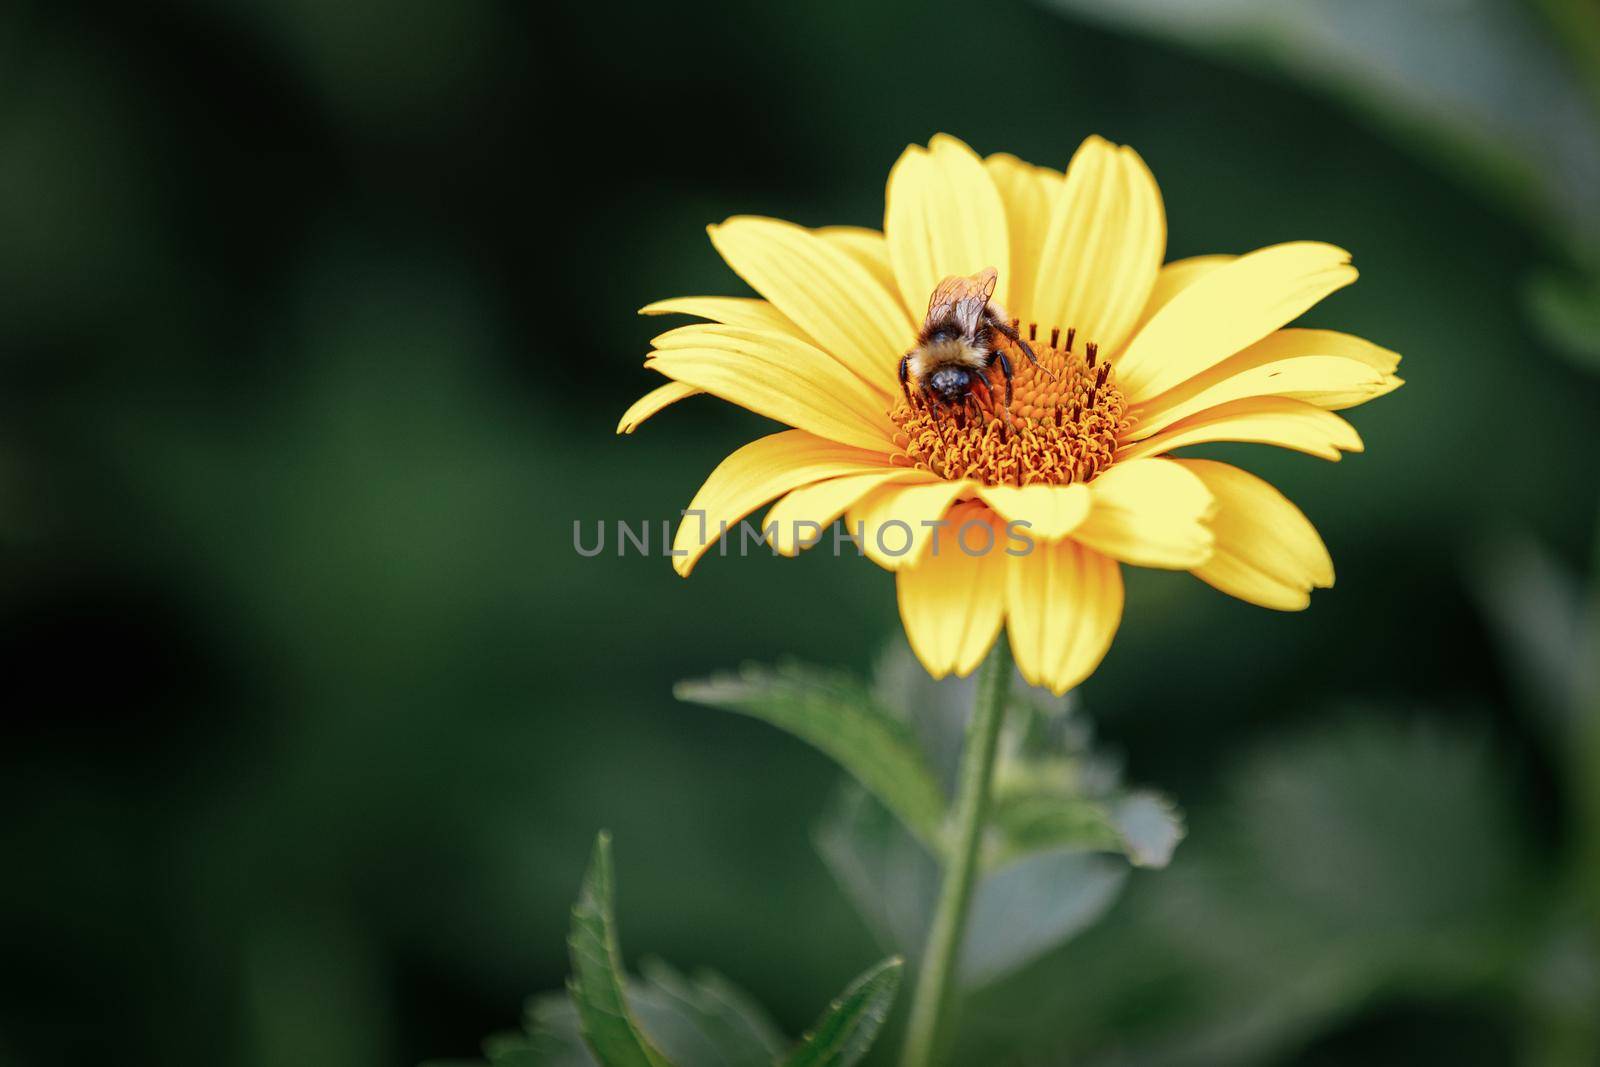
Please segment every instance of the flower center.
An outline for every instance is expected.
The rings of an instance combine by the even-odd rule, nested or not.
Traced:
[[[1077,340],[1074,331],[1051,330],[1047,344],[1039,338],[1036,324],[1024,331],[1031,349],[1048,375],[1030,362],[1017,345],[1007,342],[1003,350],[1014,372],[1009,418],[1005,406],[1005,381],[998,359],[962,405],[944,408],[928,404],[913,390],[914,404],[899,399],[890,414],[898,429],[895,440],[902,452],[900,461],[950,479],[969,478],[993,485],[1064,484],[1089,481],[1111,465],[1119,436],[1127,431],[1126,404],[1108,361],[1100,358],[1096,343]]]

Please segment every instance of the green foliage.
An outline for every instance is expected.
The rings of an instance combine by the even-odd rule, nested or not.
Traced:
[[[1033,699],[1014,700],[1009,716],[1005,747],[996,775],[992,830],[985,857],[991,870],[1034,852],[1058,849],[1120,852],[1136,867],[1165,868],[1185,831],[1180,812],[1168,799],[1153,791],[1124,789],[1116,762],[1093,750],[1091,726],[1083,717]]]
[[[644,960],[641,979],[627,982],[627,1002],[639,1027],[673,1064],[715,1064],[721,1067],[769,1067],[788,1045],[761,1007],[715,972],[702,971],[689,978],[660,960]],[[541,1067],[591,1067],[597,1062],[583,1039],[579,1014],[569,997],[549,993],[531,999],[525,1017],[526,1043],[539,1050]]]
[[[548,1042],[541,1040],[536,1036],[530,1039],[520,1035],[506,1034],[491,1037],[485,1041],[485,1052],[488,1062],[494,1067],[573,1067],[579,1064],[594,1064],[585,1049],[582,1059],[557,1058],[553,1059],[548,1058],[554,1049]]]
[[[1531,536],[1503,536],[1480,551],[1472,572],[1488,621],[1499,637],[1500,651],[1522,702],[1545,727],[1545,739],[1562,771],[1571,817],[1564,859],[1547,920],[1531,942],[1532,951],[1518,979],[1532,1062],[1555,1064],[1584,1063],[1600,1045],[1600,1017],[1593,1009],[1600,1000],[1600,773],[1600,626],[1600,572],[1583,581]],[[1600,566],[1600,545],[1597,541],[1595,566]]]
[[[996,796],[992,818],[1003,849],[992,854],[991,865],[999,865],[1013,856],[1056,846],[1111,850],[1122,847],[1122,840],[1108,813],[1103,806],[1082,798],[1060,796],[1052,792],[1009,790]]]
[[[827,1009],[801,1041],[800,1046],[784,1061],[784,1067],[851,1067],[865,1055],[886,1019],[901,980],[903,961],[891,957],[857,978]]]
[[[1575,47],[1564,51],[1560,37],[1538,17],[1538,5],[1495,0],[1457,0],[1446,14],[1425,4],[1309,0],[1288,5],[1269,0],[1049,0],[1052,5],[1288,73],[1388,124],[1406,144],[1438,153],[1453,173],[1476,181],[1561,241],[1592,252],[1600,238],[1600,200],[1592,195],[1600,180],[1600,80],[1586,78],[1579,63],[1596,61],[1592,29],[1568,31]],[[1448,17],[1449,32],[1441,32],[1441,16]]]
[[[613,878],[609,835],[603,832],[598,836],[592,860],[573,910],[569,946],[573,969],[568,991],[577,1010],[584,1039],[604,1067],[666,1067],[667,1061],[640,1032],[632,1017],[624,991],[622,965],[615,927],[612,899]]]
[[[1068,940],[1102,916],[1124,886],[1128,864],[1098,853],[1059,849],[1034,853],[983,876],[976,890],[960,963],[961,984],[970,988],[994,982]],[[816,846],[848,897],[883,946],[917,956],[925,939],[939,885],[939,868],[933,857],[879,804],[857,787],[842,785],[814,834]]]
[[[1060,849],[1036,852],[983,878],[975,896],[961,955],[959,974],[962,987],[973,989],[992,984],[1061,947],[1104,916],[1124,889],[1129,874],[1127,864],[1103,855]]]
[[[937,849],[946,803],[937,771],[959,747],[963,723],[958,708],[970,705],[964,681],[931,682],[902,643],[883,657],[872,684],[792,664],[773,670],[747,666],[740,673],[680,684],[675,693],[683,700],[748,714],[782,727],[831,756],[855,779],[842,785],[814,837],[819,851],[869,925],[897,953],[859,977],[828,1008],[785,1059],[783,1039],[759,1007],[725,980],[707,972],[688,978],[661,962],[646,963],[641,981],[626,979],[615,925],[610,837],[601,832],[572,913],[568,997],[539,996],[530,1001],[523,1034],[492,1038],[484,1049],[493,1067],[697,1067],[702,1064],[750,1067],[781,1061],[787,1067],[851,1067],[867,1053],[887,1018],[904,970],[901,955],[921,949],[940,881]],[[987,832],[985,872],[978,882],[962,951],[960,982],[969,988],[995,982],[1094,923],[1118,897],[1131,865],[1164,866],[1184,831],[1172,805],[1153,793],[1123,790],[1116,764],[1092,750],[1089,728],[1068,706],[1025,694],[1010,700],[996,779],[996,817]]]
[[[1307,1041],[1351,1018],[1379,992],[1427,997],[1512,986],[1523,963],[1514,953],[1534,915],[1538,872],[1529,867],[1511,798],[1510,781],[1487,738],[1475,732],[1396,717],[1341,719],[1242,754],[1223,769],[1224,795],[1206,809],[1205,832],[1185,844],[1181,864],[1165,876],[1140,882],[1111,919],[1028,972],[1026,992],[1012,982],[997,985],[973,1011],[1006,1018],[1006,1034],[980,1029],[968,1035],[969,1051],[998,1040],[1077,1063],[1173,1067],[1278,1062]]]
[[[569,519],[673,517],[727,452],[770,427],[705,397],[618,443],[608,427],[644,387],[636,306],[674,292],[746,292],[703,240],[703,224],[735,211],[877,225],[885,170],[902,144],[941,129],[1058,169],[1089,131],[1137,146],[1161,181],[1174,257],[1309,236],[1351,247],[1364,278],[1312,317],[1405,352],[1407,390],[1351,414],[1369,450],[1334,467],[1245,445],[1236,454],[1308,511],[1336,556],[1340,585],[1297,616],[1253,611],[1180,576],[1130,571],[1127,622],[1088,691],[1114,713],[1142,780],[1181,789],[1193,831],[1161,877],[1130,873],[1113,910],[969,1011],[969,1027],[1041,1008],[1030,1049],[1106,1049],[1206,1027],[1205,1005],[1236,1021],[1279,1011],[1287,997],[1237,961],[1209,975],[1204,940],[1233,938],[1235,923],[1134,932],[1202,868],[1223,904],[1268,864],[1220,848],[1242,753],[1281,742],[1343,695],[1411,693],[1447,736],[1491,720],[1490,770],[1522,774],[1516,830],[1552,895],[1579,823],[1569,802],[1600,769],[1547,721],[1488,704],[1509,688],[1480,621],[1462,609],[1462,557],[1484,532],[1518,521],[1575,564],[1593,519],[1595,382],[1556,362],[1519,303],[1538,242],[1465,166],[1416,167],[1416,137],[1396,146],[1277,78],[1019,4],[984,7],[985,32],[1005,43],[1008,108],[958,79],[883,78],[911,23],[965,25],[972,5],[756,4],[732,20],[714,4],[645,7],[530,64],[540,25],[598,26],[595,5],[445,5],[398,20],[388,5],[162,4],[158,24],[72,1],[7,5],[2,342],[8,375],[0,499],[14,729],[4,746],[6,1006],[0,1008],[0,1061],[85,1063],[113,1048],[120,1067],[384,1066],[471,1047],[479,1002],[562,985],[560,940],[592,820],[605,821],[639,864],[622,920],[641,947],[668,948],[702,886],[720,887],[703,959],[746,982],[798,1029],[873,949],[792,822],[813,807],[816,762],[797,744],[672,706],[669,683],[700,666],[794,653],[839,663],[897,627],[891,577],[852,559],[710,561],[686,584],[659,558],[572,559]],[[1380,988],[1304,1021],[1296,1036],[1406,1033],[1407,1062],[1511,1062],[1440,1057],[1437,1012],[1517,1026],[1523,1009],[1507,987]],[[766,136],[722,138],[714,160],[674,123],[705,100],[705,68],[658,59],[721,55]],[[1461,4],[1339,3],[1355,15],[1422,12],[1439,31],[1403,49],[1442,76],[1496,75],[1501,58],[1450,59]],[[1260,969],[1319,988],[1338,928],[1297,922],[1306,900],[1275,900],[1274,925],[1317,932],[1258,958]],[[573,159],[633,158],[595,182],[578,166],[560,213],[540,213],[518,176],[540,170],[553,143]],[[545,87],[585,84],[600,70],[602,115],[574,129]],[[1323,892],[1390,898],[1414,876],[1347,879],[1334,871]],[[826,41],[839,62],[778,61],[751,42]],[[1581,999],[1572,952],[1552,951],[1551,988]],[[553,267],[548,299],[531,299],[515,265]],[[670,1058],[673,1048],[628,983],[637,1021]],[[959,683],[925,684],[961,713]],[[1590,265],[1559,263],[1579,297]],[[1559,171],[1541,148],[1525,148],[1528,169]],[[1356,81],[1387,105],[1387,74]],[[1518,625],[1530,645],[1550,630],[1536,616]],[[1526,105],[1530,126],[1572,113]],[[549,308],[569,308],[574,329],[552,329]],[[946,712],[918,704],[913,733]],[[1298,1061],[1373,1062],[1357,1052]],[[376,76],[413,86],[384,97]]]
[[[719,1063],[729,1067],[767,1067],[789,1044],[762,1008],[744,992],[714,972],[702,971],[688,978],[663,961],[648,958],[641,965],[643,981],[630,985],[630,999],[646,1030],[657,1038],[676,1063]],[[704,1053],[690,1055],[694,1043],[704,1045]]]
[[[841,675],[789,664],[775,671],[754,667],[703,682],[681,683],[676,692],[682,699],[751,714],[784,728],[834,757],[856,781],[840,786],[814,833],[815,845],[851,902],[886,949],[915,958],[925,939],[938,889],[945,800],[943,787],[959,751],[973,696],[971,679],[931,680],[902,640],[881,656],[870,686]],[[975,892],[959,975],[968,988],[994,982],[1067,941],[1103,915],[1124,887],[1130,866],[1164,867],[1183,834],[1183,822],[1173,805],[1155,793],[1124,789],[1116,762],[1093,750],[1090,727],[1067,703],[1048,700],[1017,682],[1010,700],[995,783],[995,807],[984,845],[985,868]]]
[[[1167,865],[1184,832],[1181,816],[1168,799],[1151,791],[1120,792],[1103,798],[1076,793],[1067,788],[1044,785],[1022,786],[1010,785],[997,788],[992,818],[993,830],[987,864],[994,868],[1034,852],[1060,848],[1121,852],[1136,866],[1159,868]]]
[[[641,980],[630,980],[624,973],[614,916],[614,882],[609,833],[600,832],[574,908],[569,943],[573,968],[566,995],[542,994],[529,1000],[522,1033],[495,1035],[483,1042],[486,1061],[493,1067],[770,1067],[852,1067],[868,1052],[888,1015],[900,982],[902,963],[897,957],[884,960],[854,980],[792,1049],[762,1008],[723,977],[705,970],[688,977],[658,959],[644,962]],[[427,1067],[468,1067],[436,1062]]]
[[[679,699],[754,716],[786,730],[830,756],[893,811],[924,842],[936,847],[945,807],[944,798],[906,722],[882,708],[867,689],[848,676],[787,663],[775,670],[749,665],[735,675],[718,675],[702,681],[684,681],[674,688]]]

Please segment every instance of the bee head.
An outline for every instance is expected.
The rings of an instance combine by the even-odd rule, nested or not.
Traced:
[[[968,393],[971,381],[971,373],[967,368],[946,366],[934,371],[927,382],[930,388],[946,405],[960,402]]]

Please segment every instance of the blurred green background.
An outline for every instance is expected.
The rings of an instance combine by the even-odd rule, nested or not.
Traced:
[[[618,439],[616,416],[655,381],[638,367],[656,327],[633,311],[666,295],[742,292],[702,229],[732,213],[879,226],[884,176],[904,145],[940,131],[1058,167],[1091,131],[1138,147],[1163,185],[1173,258],[1310,237],[1351,248],[1364,277],[1308,317],[1403,352],[1404,390],[1353,414],[1368,450],[1337,465],[1259,450],[1229,452],[1285,488],[1324,532],[1340,577],[1304,614],[1282,616],[1231,601],[1184,575],[1132,571],[1122,632],[1082,699],[1134,778],[1180,799],[1192,831],[1167,872],[1139,872],[1103,924],[972,1006],[968,1040],[1005,1031],[1025,1062],[1159,1063],[1595,1063],[1598,764],[1574,757],[1572,718],[1588,650],[1573,635],[1600,497],[1595,331],[1595,49],[1584,6],[1427,2],[1398,30],[1336,24],[1334,39],[1248,24],[1249,3],[1195,4],[1182,16],[1089,3],[517,4],[194,0],[139,4],[10,3],[0,15],[0,636],[9,711],[0,762],[0,1064],[383,1065],[473,1054],[482,1035],[515,1024],[523,997],[562,984],[567,912],[597,827],[614,831],[624,946],[729,974],[793,1032],[881,952],[813,852],[809,834],[837,773],[825,759],[770,726],[673,701],[675,679],[785,654],[863,671],[898,629],[891,577],[853,558],[709,560],[685,583],[662,558],[576,557],[571,522],[674,517],[723,454],[766,429],[756,417],[699,397]],[[1527,98],[1522,69],[1573,72]],[[1467,31],[1484,10],[1523,33]],[[1192,32],[1204,8],[1227,16],[1224,32]]]

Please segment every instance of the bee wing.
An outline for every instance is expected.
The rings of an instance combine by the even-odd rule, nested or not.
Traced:
[[[997,284],[998,271],[990,266],[976,274],[968,276],[950,276],[941,281],[932,294],[925,322],[931,325],[952,320],[962,333],[969,335],[975,331]]]

